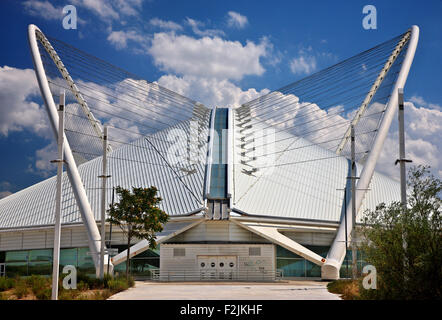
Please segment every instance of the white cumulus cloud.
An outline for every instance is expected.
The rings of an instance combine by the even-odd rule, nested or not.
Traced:
[[[317,66],[317,62],[315,57],[313,56],[301,55],[301,56],[293,58],[290,63],[290,70],[295,74],[303,74],[307,75],[311,73],[316,70]]]
[[[407,164],[408,168],[411,165],[427,165],[431,166],[432,172],[442,178],[442,160],[440,156],[442,151],[442,142],[440,138],[442,135],[442,111],[426,107],[417,107],[414,102],[409,101],[405,103],[405,142],[406,158],[412,160],[413,164]],[[397,117],[394,117],[388,136],[384,144],[382,153],[377,165],[377,170],[397,179],[399,179],[399,167],[394,165],[395,160],[398,159],[398,124]],[[416,99],[410,98],[416,102]]]
[[[47,116],[42,106],[30,100],[39,96],[39,90],[33,69],[21,69],[5,66],[0,68],[0,135],[7,136],[9,132],[20,131],[27,129],[41,136],[47,136],[49,129],[47,121]]]
[[[182,30],[182,26],[172,21],[168,21],[162,20],[158,18],[152,18],[149,22],[151,25],[162,29],[168,30],[172,30],[176,31],[178,30]]]
[[[147,43],[148,39],[146,37],[134,30],[131,30],[127,31],[113,31],[108,35],[107,40],[118,49],[122,49],[127,48],[128,42],[128,41],[132,41],[145,48],[147,48]]]
[[[172,72],[181,75],[187,75],[207,77],[222,79],[231,79],[240,80],[246,75],[262,75],[265,71],[259,59],[267,55],[268,42],[266,38],[259,43],[249,41],[244,45],[237,41],[230,41],[224,40],[218,37],[204,37],[200,39],[196,39],[185,35],[177,35],[170,33],[156,33],[152,41],[152,45],[149,51],[153,58],[156,66],[165,71]]]
[[[191,76],[178,77],[174,75],[166,75],[161,77],[158,81],[159,84],[182,95],[189,97],[204,104],[209,107],[238,107],[242,104],[269,92],[269,90],[265,89],[258,91],[253,88],[247,90],[243,90],[239,87],[225,79],[221,80],[214,78],[206,78]]]
[[[225,35],[224,31],[217,29],[201,29],[206,25],[202,22],[194,19],[188,18],[187,17],[186,22],[192,29],[192,30],[196,35],[201,36],[215,37],[216,36],[223,36]]]
[[[228,14],[228,20],[227,22],[230,27],[235,27],[239,29],[241,29],[245,27],[248,23],[248,21],[247,17],[242,15],[239,13],[233,11],[229,11]]]

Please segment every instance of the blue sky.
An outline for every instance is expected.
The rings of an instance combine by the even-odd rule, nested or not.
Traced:
[[[45,33],[151,81],[157,81],[161,84],[210,106],[215,104],[238,105],[266,91],[276,89],[403,33],[413,24],[419,25],[421,32],[417,52],[405,89],[405,95],[410,107],[407,123],[408,129],[409,155],[419,163],[430,164],[438,176],[442,174],[441,150],[442,96],[441,84],[442,76],[442,1],[225,1],[184,1],[136,0],[123,1],[81,0],[62,1],[32,0],[21,1],[3,0],[0,4],[0,27],[3,45],[0,53],[0,147],[3,151],[0,160],[0,196],[15,192],[46,178],[55,172],[49,162],[52,156],[49,146],[54,138],[46,127],[47,123],[32,68],[32,62],[27,41],[27,25],[34,22]],[[62,26],[62,8],[70,3],[76,6],[79,21],[77,30],[65,30]],[[362,8],[369,3],[377,8],[377,30],[365,30],[362,26]],[[189,46],[197,47],[208,53],[197,57],[190,67],[182,63],[184,56],[179,54]],[[231,70],[223,69],[223,61],[211,54],[216,47],[241,57],[231,61]],[[382,161],[396,156],[385,151]],[[215,71],[209,71],[201,60],[213,66]],[[386,144],[394,142],[395,132],[391,132],[391,140]],[[218,94],[224,98],[213,98]]]

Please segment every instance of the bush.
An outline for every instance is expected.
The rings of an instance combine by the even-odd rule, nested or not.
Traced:
[[[17,298],[20,299],[28,295],[28,289],[26,281],[22,279],[17,279],[15,282],[14,293]]]
[[[85,291],[89,289],[89,285],[86,283],[82,281],[81,281],[77,283],[77,289],[80,291]]]
[[[366,262],[376,267],[377,275],[377,290],[361,290],[362,296],[367,299],[394,299],[398,300],[419,299],[442,299],[442,202],[441,198],[442,190],[442,181],[430,174],[428,168],[419,166],[409,170],[407,208],[403,208],[400,202],[394,202],[389,205],[381,204],[373,211],[366,212],[365,221],[362,231],[365,239],[361,246]]]
[[[28,278],[25,280],[28,287],[30,287],[35,296],[36,295],[40,293],[46,289],[51,286],[51,282],[49,278],[45,278],[41,276],[32,275],[32,276]]]
[[[52,290],[53,289],[45,287],[47,288],[43,288],[36,292],[34,292],[35,295],[38,300],[50,300],[52,295]]]
[[[108,283],[109,288],[113,294],[114,293],[115,293],[123,291],[128,289],[129,288],[129,284],[128,283],[125,279],[121,278],[117,278],[117,279],[110,280]]]
[[[14,285],[14,279],[5,277],[0,277],[0,292],[3,291],[5,291],[12,288]]]
[[[345,300],[356,300],[360,298],[360,294],[359,294],[362,281],[360,280],[335,280],[337,281],[330,282],[327,286],[327,288],[329,292],[341,295],[341,298]]]

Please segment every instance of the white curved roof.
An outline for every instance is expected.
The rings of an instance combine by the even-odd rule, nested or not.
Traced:
[[[262,142],[255,140],[257,145],[250,144],[247,148],[256,147],[257,160],[250,162],[246,165],[241,163],[241,148],[237,137],[234,144],[234,157],[232,206],[240,212],[252,215],[289,218],[306,220],[339,221],[344,205],[344,188],[347,188],[347,197],[348,205],[351,198],[350,181],[346,178],[351,176],[350,167],[350,161],[346,158],[303,139],[277,129],[273,140],[280,141],[272,145],[273,150],[266,145],[264,132]],[[367,209],[373,209],[381,202],[388,203],[400,200],[400,187],[398,182],[381,174],[375,172],[359,212],[363,212]],[[244,173],[254,167],[259,169],[255,174]],[[357,176],[361,171],[363,166],[357,163]],[[238,127],[234,136],[240,136]],[[254,128],[258,133],[261,129]],[[260,142],[265,147],[259,147]]]
[[[167,142],[168,133],[172,130],[178,128],[188,133],[189,127],[188,120],[178,125],[149,136],[149,140],[161,152],[162,156],[143,138],[129,145],[125,145],[113,151],[108,154],[108,172],[111,176],[108,180],[108,186],[121,186],[127,188],[156,186],[163,200],[160,207],[172,216],[188,214],[203,207],[203,189],[206,153],[206,145],[201,147],[199,155],[199,162],[191,167],[192,172],[180,170],[180,165],[170,166],[166,163],[167,155],[164,151],[169,149],[172,142]],[[56,177],[52,177],[0,200],[0,229],[8,228],[31,227],[54,224]],[[101,179],[97,178],[102,172],[102,160],[101,156],[79,166],[79,171],[96,220],[100,220]],[[82,222],[80,214],[66,172],[63,176],[62,223],[78,223]],[[111,201],[112,191],[110,188],[107,192],[107,208]],[[182,145],[183,151],[188,146]]]

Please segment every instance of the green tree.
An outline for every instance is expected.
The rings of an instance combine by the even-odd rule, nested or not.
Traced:
[[[408,175],[408,184],[407,207],[403,208],[400,202],[394,202],[387,206],[383,203],[377,206],[376,210],[366,212],[362,233],[365,239],[360,248],[364,252],[367,263],[375,266],[377,271],[377,290],[361,290],[362,298],[385,299],[442,299],[442,238],[441,193],[442,187],[441,180],[430,174],[428,167],[419,166],[410,168]]]
[[[163,231],[163,226],[168,220],[169,216],[162,210],[158,208],[158,204],[163,200],[157,196],[158,189],[153,186],[149,188],[132,188],[132,192],[121,187],[116,187],[116,192],[120,201],[112,205],[108,211],[109,215],[107,221],[120,227],[127,238],[127,249],[126,272],[126,277],[129,278],[130,262],[130,250],[131,242],[134,238],[147,240],[151,249],[156,248],[156,238],[155,233]]]

